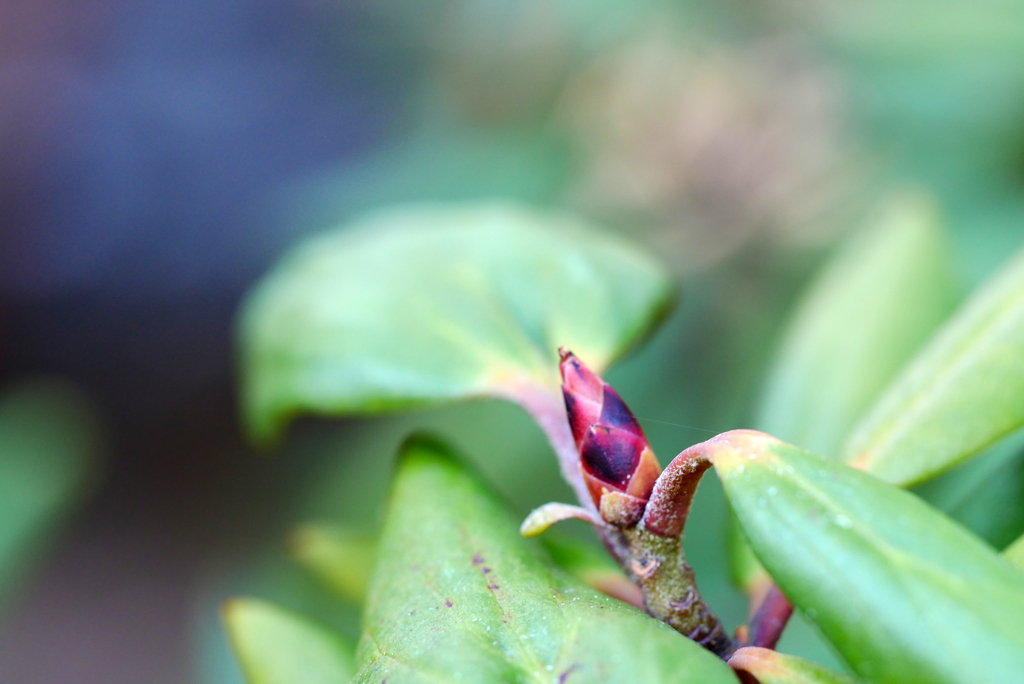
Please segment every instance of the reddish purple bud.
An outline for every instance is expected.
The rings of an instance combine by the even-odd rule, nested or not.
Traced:
[[[610,385],[604,384],[603,403],[601,409],[600,420],[602,424],[629,432],[646,443],[646,438],[640,425],[628,407]]]
[[[563,393],[570,425],[578,449],[588,428],[599,421],[602,411],[604,383],[570,352],[560,348],[561,362],[560,366],[563,379]]]
[[[589,427],[579,447],[580,456],[590,474],[622,491],[626,491],[640,460],[641,454],[647,446],[646,440],[628,431],[602,424],[594,424]]]
[[[602,510],[602,497],[608,492],[620,492],[637,503],[628,509],[642,511],[661,469],[638,421],[617,393],[570,352],[560,348],[564,396],[569,422],[580,456],[583,475],[595,504]],[[624,499],[619,496],[606,503],[619,509]],[[624,517],[616,516],[617,520],[609,520],[617,524],[624,524]],[[631,512],[626,518],[634,518]]]

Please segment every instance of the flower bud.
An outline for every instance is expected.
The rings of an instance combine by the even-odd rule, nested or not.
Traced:
[[[639,520],[660,472],[660,466],[637,420],[617,393],[570,352],[560,349],[564,399],[571,429],[580,457],[583,476],[595,504],[606,521],[619,526],[628,526]]]

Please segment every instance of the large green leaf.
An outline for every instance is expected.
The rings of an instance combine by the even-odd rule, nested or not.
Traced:
[[[1024,668],[1024,578],[988,545],[910,493],[841,464],[818,457],[758,432],[736,432],[718,437],[706,444],[731,504],[756,555],[791,601],[813,619],[857,674],[874,682],[948,684],[1019,682]]]
[[[60,516],[81,497],[97,453],[98,422],[91,404],[78,390],[61,381],[39,379],[7,391],[0,401],[0,591],[13,581],[35,553]]]
[[[348,684],[353,674],[353,648],[339,636],[271,603],[255,599],[233,599],[224,608],[224,618],[236,655],[242,666],[248,684]]]
[[[603,596],[550,565],[536,543],[520,538],[517,521],[438,444],[418,439],[406,445],[393,490],[364,618],[365,631],[357,652],[358,671],[354,682],[400,684],[407,682],[532,682],[582,684],[589,682],[688,682],[734,684],[733,675],[721,661],[689,640],[628,605]]]
[[[755,677],[759,684],[856,684],[855,680],[844,674],[831,670],[811,661],[763,648],[746,647],[738,650],[729,660],[729,665],[739,672],[745,672]]]
[[[244,411],[249,428],[259,438],[272,438],[288,418],[297,413],[373,412],[483,395],[521,398],[535,387],[557,388],[557,345],[567,346],[599,370],[651,331],[673,300],[669,277],[651,259],[628,244],[567,217],[499,204],[493,205],[420,206],[372,215],[352,226],[314,238],[294,251],[264,280],[247,303],[241,321]]]
[[[888,482],[903,485],[915,483],[946,470],[1024,424],[1024,251],[1020,252],[994,279],[975,294],[894,382],[854,432],[844,451],[846,460]]]
[[[365,601],[375,550],[375,540],[364,534],[337,524],[314,523],[301,526],[292,535],[290,542],[292,556],[308,569],[337,596],[354,605],[361,605]],[[551,557],[555,565],[587,585],[611,596],[634,602],[642,601],[638,587],[629,580],[605,549],[555,530],[544,535],[539,541]]]
[[[925,196],[906,194],[892,199],[865,232],[857,234],[830,262],[807,290],[789,326],[771,373],[756,422],[759,428],[784,440],[830,458],[836,458],[851,427],[911,357],[953,311],[958,297],[945,235],[932,204]]]

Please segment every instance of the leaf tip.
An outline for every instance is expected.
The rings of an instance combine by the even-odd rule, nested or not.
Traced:
[[[579,519],[597,526],[605,526],[605,523],[591,512],[581,507],[560,503],[548,503],[536,509],[529,514],[520,527],[520,535],[529,538],[539,536],[557,522],[574,518]]]
[[[746,646],[739,649],[729,658],[728,665],[735,670],[749,673],[755,676],[763,676],[770,673],[776,673],[779,669],[780,654],[773,650],[759,647]]]
[[[226,600],[221,604],[220,611],[225,620],[230,622],[243,607],[244,599],[233,597]]]
[[[243,382],[240,415],[240,421],[245,437],[251,445],[261,450],[269,450],[279,445],[286,427],[293,417],[279,408],[265,405],[253,398],[254,390]]]
[[[425,431],[415,431],[406,436],[398,449],[398,464],[400,465],[410,460],[414,460],[428,453],[432,460],[440,460],[454,464],[458,464],[459,460],[448,444],[435,434]]]
[[[794,656],[783,654],[767,648],[748,646],[739,649],[729,658],[728,664],[740,677],[743,682],[752,681],[766,684],[855,684],[854,680],[842,673],[828,669],[816,663]]]
[[[242,597],[230,597],[221,604],[220,611],[221,617],[227,631],[233,640],[237,638],[244,624],[254,611],[258,611],[262,607],[260,600]]]

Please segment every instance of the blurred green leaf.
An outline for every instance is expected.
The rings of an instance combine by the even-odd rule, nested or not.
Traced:
[[[784,440],[830,458],[837,458],[844,439],[858,418],[913,355],[952,313],[957,301],[956,282],[946,240],[934,204],[925,196],[905,193],[890,200],[865,231],[855,236],[827,265],[806,292],[789,325],[760,406],[757,427]]]
[[[292,613],[268,602],[255,599],[234,599],[225,604],[224,619],[237,657],[241,663],[248,684],[347,684],[354,673],[352,646],[345,643],[341,636],[319,627]]]
[[[1024,571],[1024,536],[1019,538],[1003,552],[1005,557],[1017,568]]]
[[[308,524],[298,528],[292,535],[290,544],[292,555],[319,578],[339,596],[353,604],[361,604],[365,597],[373,562],[374,542],[369,536],[338,525],[322,524]]]
[[[396,684],[413,681],[532,682],[624,682],[678,682],[680,678],[707,683],[735,683],[731,671],[714,656],[661,623],[616,600],[604,597],[547,564],[535,543],[520,538],[517,521],[439,445],[421,438],[407,442],[396,478],[364,618],[365,631],[357,653],[359,672],[353,681]]]
[[[230,566],[218,561],[205,572],[197,583],[202,589],[193,606],[195,684],[241,684],[245,678],[225,623],[225,606],[239,597],[256,597],[308,622],[333,635],[340,635],[351,653],[360,633],[361,608],[339,600],[320,580],[290,557],[279,541],[262,550],[252,550]]]
[[[782,347],[773,365],[755,423],[759,429],[814,452],[836,459],[852,426],[898,372],[952,312],[957,300],[956,279],[948,251],[947,239],[933,202],[923,194],[904,192],[890,198],[862,231],[847,242],[810,284],[789,323]],[[749,592],[766,578],[741,537],[730,530],[730,559],[734,580]]]
[[[261,284],[245,306],[241,323],[244,411],[250,431],[261,440],[273,437],[294,413],[369,413],[477,396],[517,396],[533,387],[558,388],[557,345],[565,345],[600,370],[650,332],[672,303],[673,290],[666,273],[647,256],[630,245],[569,218],[505,205],[411,207],[370,216],[352,227],[315,238],[291,254]]]
[[[749,673],[755,677],[760,684],[855,684],[855,680],[843,674],[795,656],[785,655],[769,649],[750,647],[739,649],[730,659],[728,664],[736,670]]]
[[[978,452],[1024,424],[1024,250],[995,277],[975,294],[899,376],[855,430],[845,449],[845,460],[890,483],[905,485],[919,482],[943,471]]]
[[[820,458],[761,433],[743,432],[726,435],[708,443],[719,476],[753,550],[789,599],[814,620],[856,673],[874,682],[943,684],[948,683],[1015,683],[1024,669],[1024,578],[986,544],[913,495],[846,466]]]
[[[476,201],[496,197],[543,205],[553,203],[565,189],[571,169],[571,156],[564,142],[556,139],[548,132],[533,129],[485,128],[449,125],[439,128],[426,123],[407,142],[360,160],[347,159],[340,168],[292,187],[285,197],[283,210],[300,225],[330,225],[375,208],[402,203]]]
[[[36,380],[7,391],[0,400],[0,592],[13,581],[51,530],[57,519],[80,497],[98,450],[98,419],[90,402],[75,388],[59,380]]]
[[[815,6],[807,16],[819,21],[832,37],[848,47],[879,61],[896,65],[918,62],[924,59],[947,59],[953,56],[988,55],[1008,59],[1024,56],[1024,9],[1015,0],[948,0],[938,4],[920,0],[909,0],[897,6],[876,0],[859,3],[844,12],[837,12],[839,2],[828,0]]]
[[[940,510],[946,513],[997,549],[1006,547],[1024,531],[1024,431],[1019,431],[1012,436],[1002,440],[982,454],[916,487],[912,491]]]

